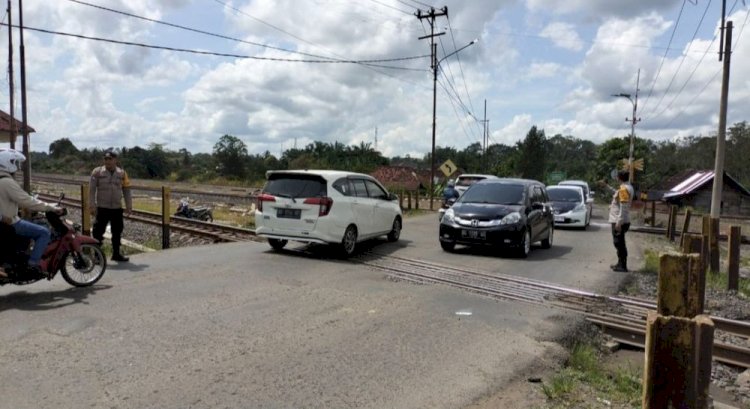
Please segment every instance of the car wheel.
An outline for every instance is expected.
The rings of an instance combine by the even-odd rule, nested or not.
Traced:
[[[275,250],[280,250],[284,248],[288,242],[288,240],[277,239],[273,239],[269,238],[268,241],[270,246]]]
[[[547,249],[551,248],[553,243],[554,229],[552,223],[548,228],[548,235],[546,239],[542,240],[541,244],[542,248]]]
[[[341,247],[345,256],[349,256],[353,254],[355,250],[357,239],[357,228],[353,225],[347,226],[347,228],[342,239]]]
[[[452,252],[453,251],[455,247],[455,243],[453,242],[451,242],[441,241],[440,244],[443,250],[448,252]]]
[[[523,258],[527,258],[531,250],[531,242],[532,244],[531,232],[529,228],[527,228],[524,237],[523,241],[520,246],[518,250],[518,255]]]
[[[399,240],[402,227],[402,223],[400,217],[396,217],[393,222],[392,229],[388,234],[386,239],[390,242],[395,242]]]

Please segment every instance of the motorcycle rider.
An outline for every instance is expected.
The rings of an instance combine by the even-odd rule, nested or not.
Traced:
[[[449,199],[453,198],[456,199],[459,197],[459,193],[455,188],[455,183],[452,179],[447,182],[447,185],[443,191],[443,203],[447,203]]]
[[[34,240],[33,248],[28,261],[28,267],[30,271],[40,274],[42,273],[40,265],[43,253],[51,239],[49,228],[21,219],[18,215],[19,207],[31,211],[51,211],[62,215],[62,209],[38,200],[24,191],[14,178],[14,174],[26,159],[24,155],[13,149],[0,149],[0,214],[3,222],[9,222],[17,236]],[[2,275],[6,276],[4,270]]]

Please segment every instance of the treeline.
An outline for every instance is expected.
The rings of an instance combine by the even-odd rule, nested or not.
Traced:
[[[232,183],[253,186],[261,185],[268,169],[337,169],[368,173],[383,165],[402,165],[429,170],[431,159],[429,152],[420,158],[407,156],[385,157],[368,143],[350,146],[339,143],[314,142],[302,148],[285,150],[279,158],[267,151],[261,154],[249,154],[243,141],[231,135],[224,135],[215,143],[212,153],[192,153],[184,149],[177,151],[165,150],[162,145],[152,144],[147,147],[118,148],[120,163],[133,178],[141,178],[202,183]],[[532,127],[524,139],[511,146],[500,144],[491,145],[484,154],[478,142],[460,150],[450,147],[436,147],[435,162],[438,166],[450,158],[463,172],[495,174],[501,176],[530,178],[548,182],[552,172],[563,173],[570,179],[583,179],[592,183],[608,176],[621,160],[629,156],[630,136],[614,138],[600,144],[570,136],[556,135],[547,138],[543,130]],[[634,140],[634,158],[643,160],[645,170],[636,172],[637,188],[646,189],[669,177],[686,169],[714,169],[716,137],[692,136],[678,140],[656,142],[639,138]],[[78,149],[67,137],[51,143],[48,153],[33,152],[31,160],[34,172],[70,174],[88,174],[93,167],[100,165],[104,149]],[[729,128],[726,149],[725,169],[745,186],[750,186],[750,173],[746,159],[750,151],[750,130],[744,121]]]

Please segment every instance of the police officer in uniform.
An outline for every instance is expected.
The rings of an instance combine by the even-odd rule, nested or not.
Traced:
[[[131,184],[127,174],[122,168],[118,167],[116,162],[117,154],[111,150],[104,153],[104,165],[96,168],[92,171],[90,185],[90,202],[91,214],[95,216],[95,220],[93,228],[93,237],[101,242],[108,222],[111,226],[111,234],[113,254],[111,260],[121,262],[126,262],[130,259],[121,253],[121,237],[123,229],[123,213],[122,202],[124,197],[126,211],[128,215],[132,212]]]

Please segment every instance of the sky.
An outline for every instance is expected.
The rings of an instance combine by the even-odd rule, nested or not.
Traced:
[[[24,0],[23,11],[28,121],[37,130],[31,137],[31,150],[46,152],[51,142],[68,137],[79,149],[163,145],[164,149],[210,153],[223,134],[242,139],[251,154],[274,154],[317,141],[350,145],[368,143],[387,156],[421,157],[431,150],[433,118],[433,73],[430,62],[430,39],[418,39],[430,33],[430,19],[418,19],[415,13],[448,12],[434,19],[439,66],[436,86],[436,145],[460,148],[482,141],[485,124],[492,143],[515,145],[534,125],[549,137],[560,134],[601,143],[609,139],[629,135],[637,86],[636,136],[656,141],[671,140],[693,135],[714,136],[718,131],[722,64],[718,59],[722,0],[443,0],[91,0]],[[750,57],[749,2],[726,0],[727,20],[734,23],[727,125],[750,119]],[[9,112],[8,27],[0,27],[0,61],[6,61],[6,74],[0,90],[0,109]],[[12,33],[16,116],[21,119],[19,30]],[[12,0],[12,24],[19,24],[18,3]],[[629,93],[631,99],[611,95]]]

